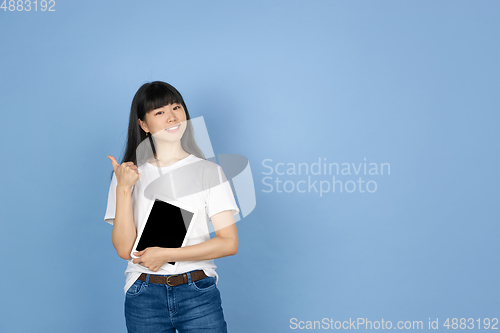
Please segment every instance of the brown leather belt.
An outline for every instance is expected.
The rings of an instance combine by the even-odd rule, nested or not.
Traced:
[[[153,283],[162,284],[166,284],[170,286],[176,286],[188,283],[188,278],[186,273],[182,273],[184,274],[166,276],[150,274],[149,282]],[[207,277],[207,276],[203,270],[197,270],[190,273],[191,277],[191,281],[197,281]],[[138,279],[142,281],[146,281],[147,273],[142,273]]]

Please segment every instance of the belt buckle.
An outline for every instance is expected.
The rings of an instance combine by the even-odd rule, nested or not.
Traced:
[[[174,276],[171,276],[173,275],[169,276],[168,276],[166,280],[166,284],[170,286],[174,286],[175,285],[171,285],[169,279]]]

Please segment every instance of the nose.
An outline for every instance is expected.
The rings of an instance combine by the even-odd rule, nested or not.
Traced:
[[[170,123],[176,121],[175,113],[170,110],[168,110],[167,113],[167,122]]]

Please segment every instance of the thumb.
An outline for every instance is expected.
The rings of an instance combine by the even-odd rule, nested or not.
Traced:
[[[110,155],[106,156],[110,159],[114,170],[116,171],[116,168],[119,167],[119,164],[113,156]]]

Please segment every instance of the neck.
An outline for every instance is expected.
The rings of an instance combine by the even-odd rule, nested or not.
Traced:
[[[157,160],[163,165],[168,165],[172,164],[189,156],[189,153],[183,150],[181,145],[180,140],[173,142],[156,142],[156,152]]]

